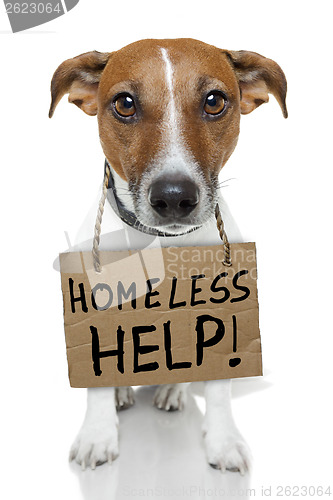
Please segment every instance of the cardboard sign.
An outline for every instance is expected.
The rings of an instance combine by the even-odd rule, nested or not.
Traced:
[[[231,244],[232,267],[222,265],[223,255],[223,246],[161,248],[116,252],[100,252],[102,273],[94,272],[92,252],[60,253],[61,274],[64,308],[64,322],[70,383],[72,387],[147,385],[262,375],[261,348],[258,318],[256,255],[255,243]]]

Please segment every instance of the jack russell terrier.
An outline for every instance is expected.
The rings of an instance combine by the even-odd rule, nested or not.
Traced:
[[[229,240],[241,242],[241,236],[219,192],[218,175],[236,147],[239,131],[240,115],[249,113],[269,99],[268,94],[273,94],[282,109],[283,117],[287,117],[285,98],[287,87],[285,75],[277,63],[254,52],[223,50],[192,39],[142,40],[112,53],[88,52],[63,62],[54,73],[51,86],[52,98],[50,118],[63,95],[69,93],[69,100],[89,115],[98,115],[100,141],[111,173],[108,186],[113,195],[108,197],[109,203],[106,210],[113,221],[122,219],[130,230],[144,238],[138,246],[144,247],[152,236],[157,237],[161,246],[187,246],[221,244],[214,220],[214,207],[219,203]],[[118,419],[116,410],[134,404],[132,388],[110,388],[88,388],[88,402],[86,415],[81,429],[71,449],[70,460],[75,459],[83,468],[113,461],[118,456]],[[244,474],[250,467],[250,451],[234,422],[231,410],[230,379],[205,382],[206,414],[204,420],[204,438],[208,463],[222,471],[233,470]],[[182,409],[186,401],[187,383],[158,386],[153,403],[159,408],[167,410]],[[120,243],[113,239],[106,246],[108,250],[119,249]]]

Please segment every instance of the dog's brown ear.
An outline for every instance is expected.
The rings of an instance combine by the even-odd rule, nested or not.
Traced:
[[[92,51],[64,61],[57,69],[53,76],[51,84],[51,93],[52,99],[49,114],[50,119],[51,118],[58,103],[65,94],[69,93],[68,101],[76,105],[89,115],[93,116],[97,114],[97,94],[98,86],[101,76],[110,56],[110,53],[101,53],[96,51]]]
[[[287,118],[288,114],[286,104],[287,82],[284,73],[278,64],[272,60],[253,52],[245,51],[225,51],[232,64],[238,80],[241,92],[241,113],[246,115],[262,104],[268,102],[269,98],[268,93],[273,94],[280,106],[284,117]]]

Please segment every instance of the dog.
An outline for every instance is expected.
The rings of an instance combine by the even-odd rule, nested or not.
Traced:
[[[286,98],[287,86],[285,75],[277,63],[254,52],[223,50],[193,39],[168,39],[163,40],[141,40],[112,53],[88,52],[63,62],[54,73],[51,85],[52,100],[49,114],[51,118],[59,101],[65,94],[69,94],[68,100],[89,115],[97,115],[100,140],[111,173],[108,188],[115,195],[109,199],[108,209],[115,220],[119,217],[136,233],[148,238],[153,236],[159,238],[161,246],[176,246],[220,244],[213,215],[218,201],[230,241],[241,241],[237,227],[219,191],[218,175],[236,147],[239,133],[240,115],[249,113],[268,100],[271,93],[282,108],[283,117],[287,118]],[[92,469],[105,462],[111,463],[118,455],[118,420],[116,409],[132,405],[134,401],[132,388],[88,388],[87,412],[81,429],[71,449],[70,459]],[[251,457],[250,450],[235,424],[231,410],[230,379],[205,382],[206,413],[204,419],[204,439],[208,463],[224,472],[229,469],[244,474],[250,469]],[[182,409],[186,401],[187,384],[168,384],[157,388],[153,403],[159,408],[169,410]]]

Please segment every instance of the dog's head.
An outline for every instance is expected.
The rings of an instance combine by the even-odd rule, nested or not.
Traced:
[[[285,76],[278,64],[254,52],[222,50],[192,39],[171,40],[142,40],[113,53],[89,52],[63,62],[54,73],[51,86],[52,100],[49,116],[53,115],[56,106],[65,93],[69,93],[69,101],[75,104],[88,114],[98,116],[100,140],[107,160],[120,177],[127,181],[136,215],[140,222],[147,226],[166,229],[175,233],[184,230],[184,226],[190,227],[204,224],[213,213],[217,198],[218,174],[234,150],[238,139],[240,115],[249,113],[262,104],[268,102],[268,93],[274,94],[286,118],[287,112],[285,101],[287,86]]]

